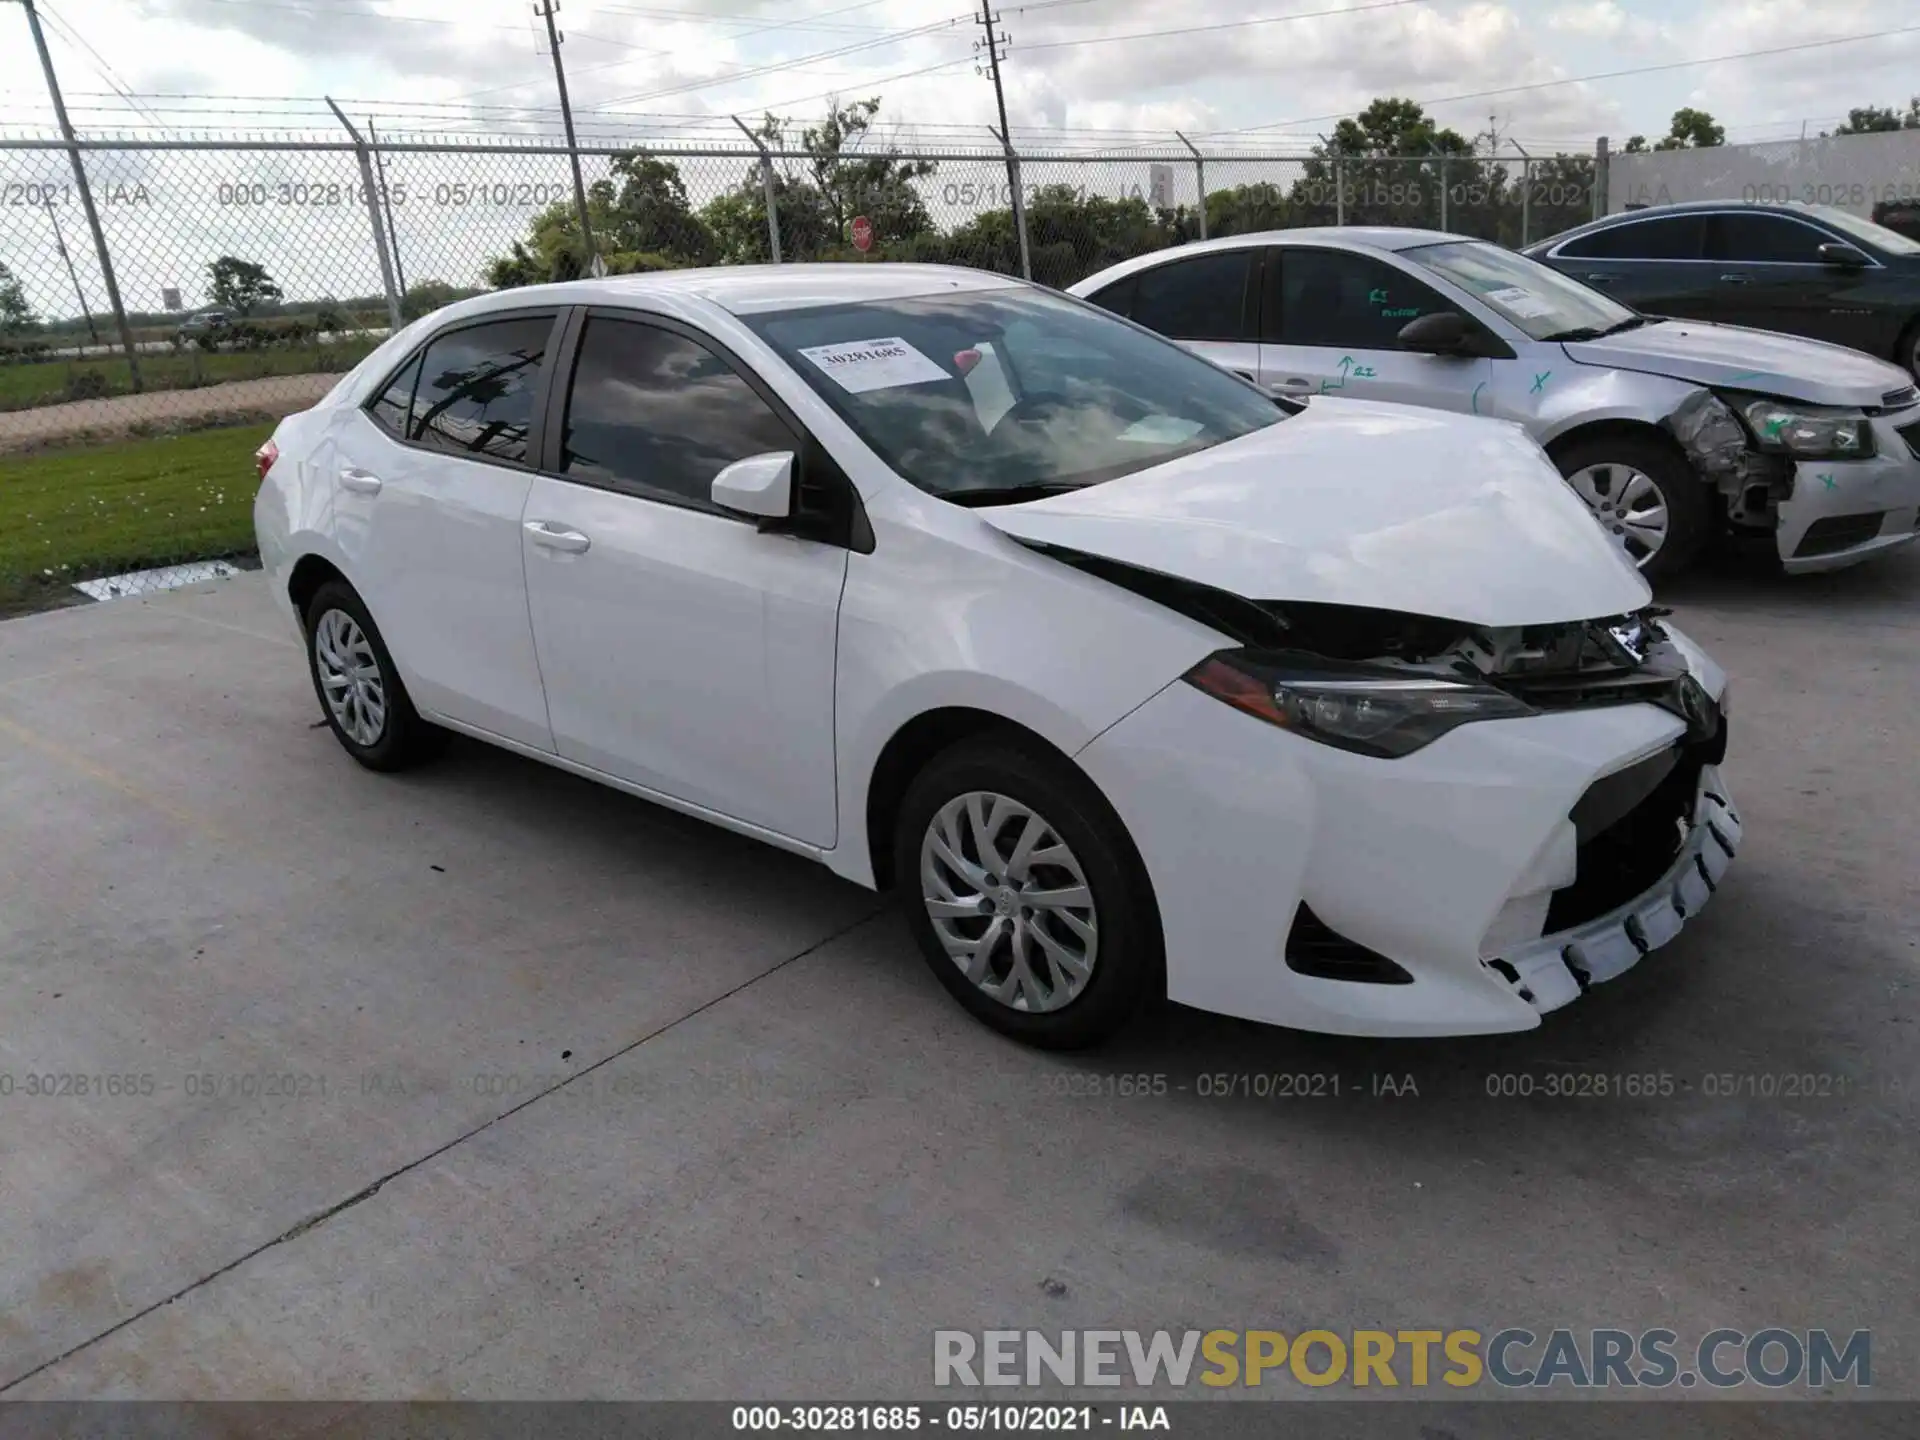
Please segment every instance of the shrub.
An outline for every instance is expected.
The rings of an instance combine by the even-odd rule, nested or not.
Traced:
[[[109,386],[105,375],[97,370],[89,369],[69,373],[66,385],[66,398],[72,401],[105,398],[109,393]]]

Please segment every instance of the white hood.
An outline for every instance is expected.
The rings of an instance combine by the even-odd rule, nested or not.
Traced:
[[[1697,321],[1664,321],[1597,340],[1565,344],[1566,354],[1577,363],[1662,375],[1704,385],[1833,406],[1877,407],[1887,403],[1886,396],[1911,387],[1913,379],[1898,367],[1855,350],[1797,336]]]
[[[1148,470],[1060,496],[975,511],[983,520],[1019,539],[1067,547],[1262,600],[1319,602],[1387,609],[1490,626],[1545,624],[1622,614],[1648,604],[1651,591],[1533,441],[1512,424],[1390,404],[1320,398],[1303,412],[1249,436]]]

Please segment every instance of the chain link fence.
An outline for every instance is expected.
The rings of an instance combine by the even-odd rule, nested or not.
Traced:
[[[728,147],[630,149],[349,132],[303,138],[112,139],[0,138],[0,611],[81,596],[105,598],[176,584],[208,562],[246,563],[255,475],[252,454],[279,417],[311,405],[397,325],[470,293],[585,274],[769,261],[942,262],[998,271],[1061,287],[1122,258],[1201,238],[1304,225],[1423,224],[1519,245],[1591,215],[1593,160],[1382,159],[1169,149],[1010,155],[996,148],[810,154],[771,134]],[[576,158],[593,242],[582,237],[575,185]]]

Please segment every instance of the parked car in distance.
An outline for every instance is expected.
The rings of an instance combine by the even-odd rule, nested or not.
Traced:
[[[1523,252],[1645,313],[1767,329],[1840,344],[1898,364],[1920,381],[1920,240],[1834,207],[1791,203],[1690,202],[1616,213],[1537,243]]]
[[[453,729],[819,860],[853,882],[901,889],[913,934],[940,982],[972,1013],[1011,1036],[1052,1047],[1097,1041],[1150,997],[1302,1028],[1384,1036],[1517,1031],[1623,971],[1699,916],[1741,838],[1723,778],[1725,674],[1649,605],[1649,589],[1519,429],[1404,406],[1287,404],[1099,308],[1008,278],[936,266],[789,265],[582,280],[468,298],[407,327],[262,447],[255,517],[264,570],[303,641],[323,716],[349,754],[371,769],[398,769]]]
[[[1920,199],[1899,199],[1877,203],[1872,213],[1873,222],[1912,240],[1920,241]]]
[[[1373,398],[1508,420],[1525,427],[1626,555],[1653,580],[1682,570],[1717,532],[1770,536],[1787,571],[1834,569],[1911,542],[1920,508],[1920,392],[1897,368],[1846,348],[1753,330],[1652,318],[1529,257],[1457,235],[1415,229],[1346,227],[1268,232],[1193,244],[1128,260],[1074,284],[1071,291],[1187,344],[1201,354],[1283,395]]]
[[[188,315],[178,328],[178,334],[183,339],[194,339],[204,335],[216,335],[231,329],[232,323],[229,313],[221,309],[208,309]]]

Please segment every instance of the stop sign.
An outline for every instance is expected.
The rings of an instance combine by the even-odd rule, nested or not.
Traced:
[[[872,221],[863,215],[854,217],[851,223],[852,242],[857,251],[864,253],[870,251],[873,241]]]

